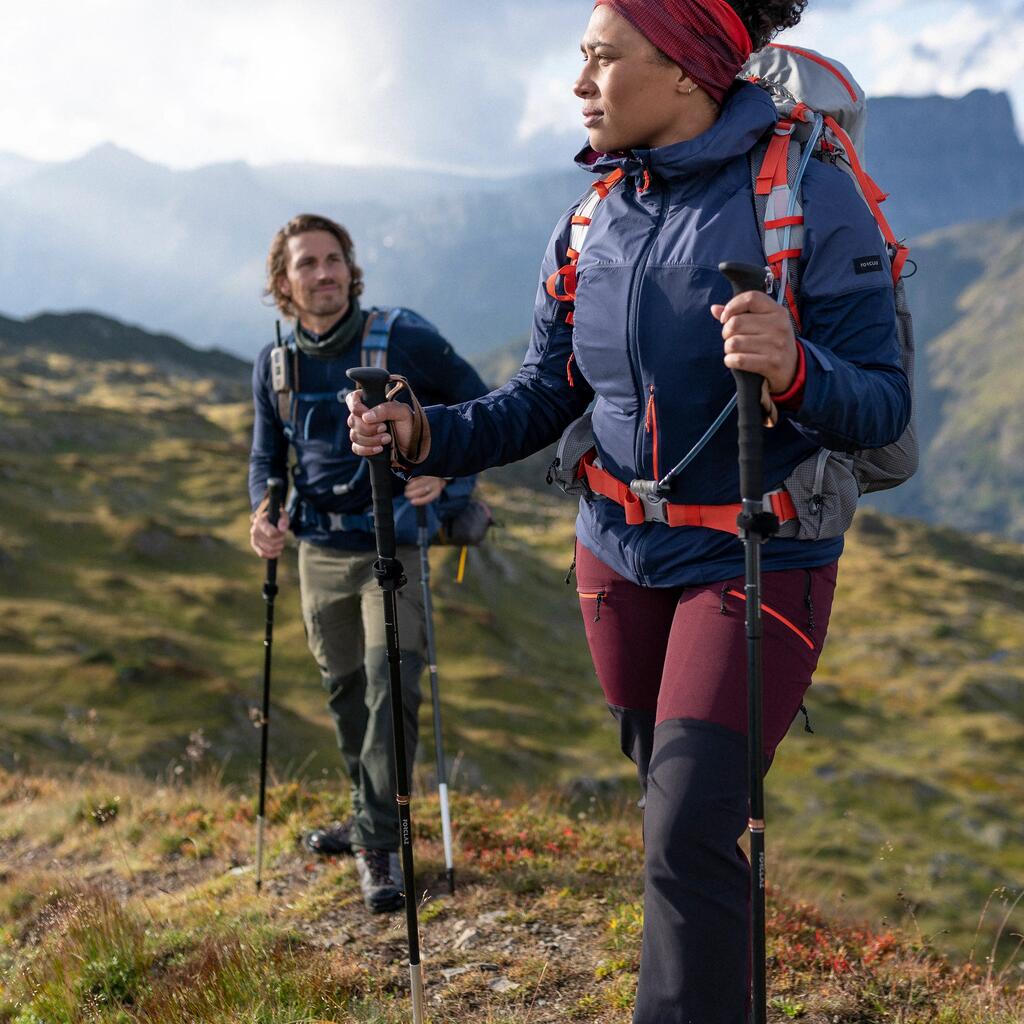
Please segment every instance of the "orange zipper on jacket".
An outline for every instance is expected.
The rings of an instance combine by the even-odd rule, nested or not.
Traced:
[[[762,602],[762,611],[771,616],[783,624],[802,640],[812,651],[816,649],[814,641],[804,632],[797,627],[793,622],[774,609]],[[748,600],[743,592],[731,588],[727,593],[732,596],[744,601]]]
[[[647,405],[645,423],[646,431],[652,434],[653,456],[653,475],[656,480],[660,479],[658,452],[658,438],[655,396],[655,388],[652,383],[649,387],[649,399]]]

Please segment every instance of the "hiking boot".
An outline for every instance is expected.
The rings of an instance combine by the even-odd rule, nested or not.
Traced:
[[[302,844],[308,851],[321,856],[347,856],[353,853],[350,836],[353,825],[353,820],[350,816],[345,822],[333,824],[305,833],[302,839]]]
[[[373,913],[389,912],[400,909],[404,903],[404,898],[401,867],[397,851],[355,847],[356,865],[365,906]]]

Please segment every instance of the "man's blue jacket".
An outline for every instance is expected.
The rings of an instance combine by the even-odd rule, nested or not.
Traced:
[[[459,475],[514,461],[552,442],[595,398],[593,426],[602,466],[624,483],[663,474],[692,448],[736,390],[733,377],[724,365],[721,326],[709,313],[712,303],[727,303],[732,289],[716,268],[722,260],[765,264],[752,193],[749,152],[778,119],[773,103],[759,87],[742,82],[728,95],[718,121],[699,137],[654,150],[600,156],[584,149],[579,163],[603,175],[620,166],[628,177],[597,208],[579,263],[575,307],[550,299],[543,282],[567,261],[571,209],[557,225],[542,265],[531,343],[523,366],[505,386],[481,399],[452,409],[428,409],[433,447],[418,472]],[[812,159],[803,184],[805,234],[799,302],[807,379],[801,405],[765,434],[765,488],[771,491],[821,446],[844,451],[885,446],[899,438],[910,419],[911,395],[900,357],[892,282],[883,238],[850,177],[836,168]],[[623,508],[606,499],[582,500],[577,527],[579,541],[618,573],[642,585],[665,586],[715,581],[743,574],[743,550],[736,536],[704,528],[625,524]],[[725,504],[739,501],[736,413],[674,484],[671,502]],[[842,552],[842,538],[814,542],[775,538],[765,546],[766,570],[831,564]]]
[[[292,480],[300,502],[292,518],[292,528],[298,538],[315,544],[347,550],[370,551],[376,546],[369,513],[372,493],[366,461],[352,453],[348,430],[345,397],[354,388],[345,371],[361,364],[361,333],[339,356],[327,360],[299,353],[299,387],[289,423],[282,422],[270,377],[270,344],[259,353],[253,368],[254,428],[249,467],[249,492],[253,509],[261,502],[269,476],[286,477],[290,434],[295,453]],[[445,405],[464,402],[483,394],[487,388],[477,373],[437,331],[418,318],[399,316],[392,329],[388,349],[389,372],[406,377],[420,401]],[[467,503],[474,481],[458,479],[449,484],[440,500],[429,507],[444,519],[446,502],[451,513]],[[401,497],[394,499],[396,534],[399,543],[416,543],[416,516],[408,501]],[[406,482],[394,476],[395,494],[401,495]],[[293,343],[294,335],[287,336],[286,343]]]

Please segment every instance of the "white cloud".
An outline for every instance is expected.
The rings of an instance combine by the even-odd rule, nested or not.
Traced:
[[[517,129],[517,135],[523,141],[551,132],[561,133],[577,128],[582,138],[580,100],[572,93],[572,85],[579,73],[581,62],[574,51],[567,57],[561,54],[554,54],[546,60],[542,66],[528,76],[524,84],[526,97],[522,114]]]
[[[503,171],[568,160],[583,135],[571,87],[577,73],[577,46],[592,5],[588,0],[386,0],[361,5],[350,0],[91,0],[34,0],[6,19],[0,45],[6,95],[0,109],[0,148],[41,159],[66,159],[108,139],[158,162],[180,167],[236,158],[261,163],[295,160],[392,165],[428,164]],[[1024,41],[1024,14],[1016,0],[853,0],[848,4],[813,0],[802,25],[786,36],[842,59],[871,93],[962,92],[978,86],[1013,89],[1019,114],[1024,111],[1024,85],[1018,84]]]
[[[809,9],[798,27],[786,33],[783,38],[825,52],[846,64],[870,95],[961,95],[977,87],[1009,91],[1014,103],[1019,125],[1024,125],[1024,85],[1020,72],[1024,59],[1024,9],[1017,0],[891,0],[857,0],[840,8]]]

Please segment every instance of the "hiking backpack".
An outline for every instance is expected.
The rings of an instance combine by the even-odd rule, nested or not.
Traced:
[[[844,66],[811,50],[773,43],[751,56],[740,76],[766,89],[781,115],[772,136],[761,141],[751,153],[751,169],[757,222],[779,302],[786,304],[797,335],[801,334],[798,299],[800,292],[800,256],[803,248],[802,179],[811,157],[830,162],[850,175],[873,216],[885,242],[894,284],[898,340],[903,368],[913,387],[914,344],[913,327],[902,274],[910,250],[896,238],[879,206],[887,197],[868,175],[858,154],[863,148],[867,112],[865,94]],[[796,507],[800,522],[782,527],[779,535],[821,540],[843,534],[851,524],[860,495],[899,486],[913,475],[918,465],[918,445],[913,418],[900,438],[892,444],[851,454],[823,449],[796,468],[784,484]]]
[[[902,277],[909,251],[894,235],[879,207],[886,197],[865,171],[857,151],[862,148],[867,106],[864,93],[842,65],[810,50],[773,43],[752,55],[739,77],[765,88],[781,115],[775,129],[750,154],[755,214],[777,301],[786,305],[797,336],[801,333],[798,301],[804,230],[801,185],[810,158],[828,161],[848,173],[872,213],[886,244],[894,284],[898,336],[902,365],[912,386],[914,354],[913,326]],[[851,524],[861,494],[892,488],[908,480],[918,468],[918,446],[913,420],[894,444],[853,454],[822,449],[796,467],[783,484],[798,515],[781,526],[778,536],[811,540],[842,536]],[[572,217],[566,263],[546,281],[547,293],[560,302],[574,302],[578,261],[597,207],[624,179],[620,168],[593,184]],[[572,496],[589,493],[578,468],[581,458],[594,446],[589,413],[565,430],[548,477]],[[672,471],[673,477],[691,463],[730,416],[737,402],[733,397],[691,451]]]

